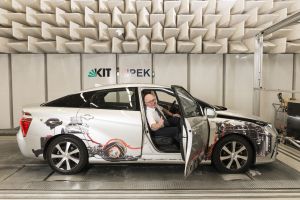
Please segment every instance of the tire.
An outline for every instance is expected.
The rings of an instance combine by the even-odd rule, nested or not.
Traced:
[[[65,136],[60,136],[54,139],[49,145],[47,149],[46,158],[48,163],[53,170],[58,173],[66,175],[75,174],[80,172],[85,168],[88,163],[88,153],[85,144],[79,139],[73,136],[74,137],[70,136],[63,135]],[[66,152],[70,154],[65,155]]]
[[[236,135],[233,135],[226,137],[218,142],[215,147],[212,156],[212,162],[215,168],[219,171],[225,173],[240,173],[244,172],[249,169],[252,163],[254,154],[253,148],[247,140],[241,136]]]

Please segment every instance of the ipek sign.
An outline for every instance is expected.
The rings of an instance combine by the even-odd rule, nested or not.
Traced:
[[[124,74],[131,77],[151,77],[151,68],[127,68],[126,70],[125,68],[125,72]]]
[[[113,69],[109,68],[95,68],[91,70],[88,73],[88,77],[110,77],[111,75],[111,70]]]
[[[137,77],[151,77],[151,69],[149,68],[128,68],[124,70],[122,74],[126,75],[124,76]],[[93,68],[95,69],[91,69],[88,73],[88,77],[92,77],[90,78],[97,77],[110,77],[111,75],[111,68]]]

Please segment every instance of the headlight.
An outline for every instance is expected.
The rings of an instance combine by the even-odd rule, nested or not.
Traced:
[[[278,133],[275,128],[274,128],[272,124],[268,124],[265,128],[265,131],[266,135],[269,139],[268,138],[269,145],[269,149],[272,148],[272,150],[274,145],[275,147],[275,145],[278,141]]]
[[[277,131],[273,126],[272,124],[268,124],[267,127],[268,127],[267,130],[271,135],[272,133],[272,136],[277,137],[278,136],[278,132]]]

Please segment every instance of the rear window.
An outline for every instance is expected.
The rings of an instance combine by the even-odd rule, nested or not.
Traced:
[[[42,104],[42,106],[55,107],[71,107],[75,108],[84,107],[89,107],[90,103],[90,100],[95,91],[90,91],[92,92],[87,92],[75,94],[68,95],[57,99],[46,103]]]
[[[139,106],[138,102],[137,91],[135,88],[120,88],[116,89],[111,89],[100,91],[96,93],[92,96],[90,104],[91,108],[102,109],[123,110],[139,110]]]

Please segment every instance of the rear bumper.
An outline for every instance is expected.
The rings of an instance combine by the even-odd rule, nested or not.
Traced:
[[[31,138],[28,137],[28,135],[25,137],[23,137],[21,129],[20,129],[17,134],[16,137],[18,145],[19,148],[23,156],[28,157],[43,159],[43,154],[36,156],[37,155],[33,152],[40,149],[40,144],[38,145],[33,145],[36,143],[32,141]]]

